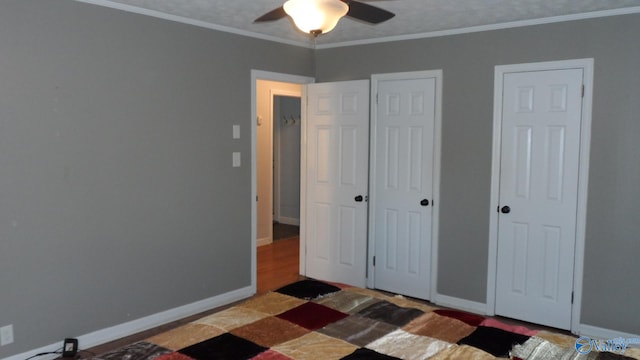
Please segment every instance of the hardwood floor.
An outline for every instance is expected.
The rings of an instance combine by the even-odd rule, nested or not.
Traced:
[[[299,237],[295,237],[277,241],[271,244],[262,246],[257,248],[257,294],[265,293],[296,281],[302,278],[299,274]],[[236,304],[229,304],[229,305],[198,314],[152,329],[104,344],[79,353],[78,359],[85,359],[97,354],[101,354],[124,346],[136,342],[141,341],[155,335],[183,325],[196,320],[202,317],[219,311]],[[80,344],[80,349],[83,349],[82,344]]]
[[[257,252],[257,293],[260,294],[273,290],[296,281],[300,279],[299,270],[299,237],[292,238],[276,241],[271,244],[258,247]]]

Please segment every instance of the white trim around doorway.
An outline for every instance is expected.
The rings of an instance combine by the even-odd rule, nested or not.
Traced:
[[[249,122],[251,131],[251,195],[250,199],[251,203],[251,289],[254,294],[257,290],[257,206],[256,202],[257,190],[257,163],[255,155],[256,151],[257,133],[257,111],[256,107],[257,97],[257,81],[262,80],[275,81],[302,84],[306,84],[315,82],[315,78],[311,77],[273,72],[258,70],[251,70],[251,117]],[[301,232],[300,243],[301,249],[303,245],[302,230]],[[301,156],[301,169],[304,164],[303,158]],[[304,86],[303,88],[303,101],[305,95]],[[302,155],[304,155],[304,144],[301,150],[303,151]],[[303,209],[301,197],[301,211]],[[303,263],[299,265],[303,270]],[[301,186],[304,184],[301,177]]]

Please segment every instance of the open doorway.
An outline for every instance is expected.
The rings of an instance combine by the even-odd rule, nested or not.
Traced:
[[[256,158],[257,166],[257,246],[271,244],[274,239],[274,223],[299,226],[300,212],[299,198],[300,180],[300,144],[301,104],[302,88],[301,84],[262,80],[258,80],[257,85]]]
[[[281,235],[278,227],[274,230],[274,222],[287,226],[295,226],[295,233],[300,225],[300,167],[302,120],[302,102],[303,84],[314,82],[311,78],[253,70],[252,75],[253,102],[252,147],[253,153],[252,170],[253,188],[255,201],[252,205],[252,234],[255,242],[252,248],[252,264],[254,277],[251,282],[256,285],[256,293],[271,289],[265,289],[265,278],[269,278],[267,286],[276,286],[273,280],[284,281],[288,278],[296,280],[300,273],[299,258],[299,238],[295,235],[295,244],[279,245],[274,243],[274,238],[292,238],[285,228]],[[288,264],[286,274],[279,272],[284,264]],[[265,257],[271,260],[265,265]],[[259,253],[261,264],[257,263]],[[262,278],[259,286],[258,277]]]

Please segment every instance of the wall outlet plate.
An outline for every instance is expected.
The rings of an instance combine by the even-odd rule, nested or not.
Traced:
[[[62,358],[70,358],[75,357],[78,351],[78,340],[74,338],[66,338],[64,341],[63,346]]]
[[[14,342],[13,327],[12,323],[11,325],[4,326],[0,328],[0,346],[3,346],[8,345]]]

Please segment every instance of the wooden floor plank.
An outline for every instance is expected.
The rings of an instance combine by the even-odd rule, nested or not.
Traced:
[[[271,244],[258,247],[257,252],[257,293],[260,294],[273,290],[296,281],[300,279],[299,270],[299,238],[296,237],[278,241]]]

